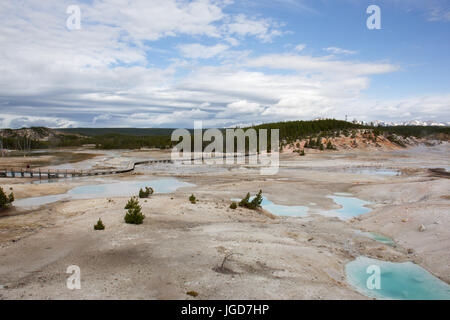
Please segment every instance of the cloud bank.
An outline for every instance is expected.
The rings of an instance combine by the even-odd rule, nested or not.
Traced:
[[[450,96],[413,97],[399,101],[375,101],[364,98],[364,91],[369,87],[373,76],[398,72],[399,66],[390,62],[351,60],[356,52],[329,46],[324,54],[303,54],[308,44],[294,45],[277,53],[252,50],[246,43],[268,45],[289,32],[288,26],[269,17],[244,15],[227,9],[233,6],[233,1],[199,0],[134,1],[116,0],[96,0],[89,4],[81,4],[81,30],[68,31],[66,25],[68,1],[50,0],[43,6],[41,1],[31,0],[24,6],[18,6],[15,0],[3,1],[0,13],[0,127],[17,127],[39,125],[54,127],[82,126],[87,127],[193,127],[193,120],[204,120],[204,126],[231,126],[237,124],[325,117],[343,118],[347,114],[366,120],[391,120],[429,117],[434,114],[449,118]],[[158,52],[158,64],[151,59]]]

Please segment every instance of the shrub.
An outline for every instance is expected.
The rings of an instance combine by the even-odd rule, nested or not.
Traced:
[[[105,228],[105,227],[101,219],[99,217],[99,219],[96,225],[94,225],[94,230],[104,230]]]
[[[193,204],[197,203],[196,202],[196,198],[193,194],[189,197],[189,201]]]
[[[144,219],[145,219],[145,215],[142,214],[141,210],[141,206],[140,206],[137,198],[133,197],[128,201],[128,202],[125,208],[126,209],[128,210],[124,218],[125,222],[129,224],[138,224],[136,225],[142,224]]]
[[[262,194],[262,190],[260,190],[256,196],[251,202],[250,205],[251,205],[250,209],[257,209],[261,207],[261,204],[263,200]]]
[[[139,205],[138,199],[135,197],[131,197],[127,204],[124,208],[124,209],[129,210],[127,209],[131,209],[137,206],[138,205]]]
[[[154,189],[150,187],[145,187],[145,190],[141,189],[140,188],[139,194],[139,198],[147,198],[154,193]]]
[[[320,144],[319,149],[321,151],[325,150],[324,149],[324,148],[323,144]]]
[[[304,149],[302,149],[299,154],[301,156],[305,156],[305,153]]]
[[[327,143],[327,149],[330,150],[334,150],[335,148],[332,143],[330,139]]]
[[[240,208],[241,207],[245,207],[248,208],[248,207],[250,203],[250,193],[247,193],[246,197],[242,199],[239,203]]]
[[[247,193],[246,197],[240,201],[239,206],[254,210],[259,209],[263,200],[262,194],[262,190],[261,189],[255,197],[254,197],[252,201],[250,201],[250,193]]]
[[[237,209],[237,203],[236,202],[232,202],[230,206],[230,208],[234,210]]]
[[[14,197],[13,193],[11,193],[7,196],[3,189],[3,188],[0,187],[0,209],[6,208],[10,206],[14,201]]]

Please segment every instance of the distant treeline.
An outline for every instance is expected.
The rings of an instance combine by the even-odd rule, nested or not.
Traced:
[[[295,121],[272,123],[255,126],[253,128],[257,130],[262,129],[279,129],[280,131],[279,135],[281,140],[294,141],[300,138],[304,138],[322,133],[326,134],[327,133],[331,134],[337,130],[354,129],[360,129],[364,128],[364,126],[345,121],[330,119],[325,120],[305,121]]]
[[[131,136],[170,136],[174,129],[164,128],[66,128],[62,129],[58,129],[58,131],[70,134],[88,136],[90,137],[95,136],[104,136],[112,134],[126,135]]]
[[[448,139],[450,134],[450,127],[446,126],[447,127],[429,126],[390,126],[388,127],[366,127],[369,128],[374,129],[375,132],[394,134],[404,137],[411,137],[411,136],[419,138],[427,137],[431,137],[441,139]]]
[[[58,135],[48,141],[36,140],[17,136],[0,138],[4,149],[11,149],[23,151],[27,151],[35,149],[46,149],[70,147],[81,147],[86,145],[90,145],[99,149],[129,149],[152,148],[158,148],[162,149],[171,147],[170,135],[144,136],[128,135],[111,133],[107,134],[92,136],[83,136],[66,134],[62,135]]]
[[[69,147],[80,147],[84,145],[91,145],[99,149],[110,149],[171,148],[179,142],[171,142],[171,134],[174,129],[111,128],[76,128],[52,130],[45,128],[31,128],[41,135],[51,130],[53,135],[46,141],[20,136],[14,133],[14,130],[4,130],[6,136],[0,137],[3,148],[8,149],[24,150]],[[450,127],[429,127],[409,126],[375,127],[338,120],[329,119],[327,120],[303,121],[295,121],[272,123],[243,128],[244,131],[248,129],[256,129],[257,133],[259,129],[268,129],[268,147],[270,143],[270,129],[280,129],[280,142],[291,143],[296,140],[314,137],[330,137],[343,134],[347,136],[357,129],[369,129],[374,131],[375,135],[381,135],[392,136],[393,134],[404,137],[430,137],[443,140],[448,140],[450,135]],[[204,142],[204,147],[211,142]]]

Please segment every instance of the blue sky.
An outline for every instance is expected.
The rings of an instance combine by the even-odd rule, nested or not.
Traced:
[[[202,120],[205,127],[230,126],[266,122],[326,117],[389,121],[431,120],[450,122],[450,2],[445,0],[386,0],[376,1],[342,0],[244,0],[240,1],[194,0],[152,0],[128,2],[124,0],[61,1],[51,0],[45,2],[34,0],[17,2],[8,0],[3,2],[0,11],[0,127],[17,127],[39,125],[54,127],[192,127],[195,121]],[[381,8],[381,30],[368,30],[366,8],[374,3]],[[81,13],[81,30],[69,30],[66,25],[68,5],[78,5]]]

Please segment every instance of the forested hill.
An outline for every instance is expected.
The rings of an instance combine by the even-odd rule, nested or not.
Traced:
[[[35,128],[9,129],[0,129],[0,149],[23,150],[65,147],[79,147],[87,145],[101,149],[128,149],[151,148],[170,148],[177,143],[171,141],[172,129],[147,128],[149,129],[133,128],[85,128],[53,129],[34,127]],[[279,129],[281,143],[290,143],[299,139],[323,137],[350,136],[357,130],[371,130],[375,136],[384,135],[392,140],[397,139],[394,135],[405,138],[412,136],[419,138],[428,137],[441,140],[449,140],[450,134],[450,127],[430,127],[408,126],[376,127],[368,126],[337,120],[298,121],[283,122],[264,124],[250,127],[256,129]]]
[[[63,129],[56,129],[59,131],[64,133],[73,134],[77,134],[85,136],[99,136],[111,134],[116,134],[134,136],[170,136],[174,129],[162,128],[65,128]]]
[[[365,127],[361,125],[339,120],[330,119],[328,120],[300,121],[279,122],[275,123],[269,123],[252,127],[258,130],[259,129],[280,129],[280,139],[285,140],[294,140],[308,136],[318,134],[324,132],[329,132],[338,130],[353,129],[359,129]]]
[[[339,131],[345,132],[356,129],[364,129],[373,130],[378,135],[383,134],[390,135],[394,134],[404,137],[409,137],[411,136],[419,138],[432,136],[437,139],[448,140],[448,136],[450,135],[450,127],[446,126],[377,126],[377,127],[338,120],[330,119],[325,120],[303,121],[294,121],[271,123],[254,126],[252,127],[256,129],[280,129],[280,140],[293,141],[311,136],[320,135],[324,137],[336,135],[334,134]]]

